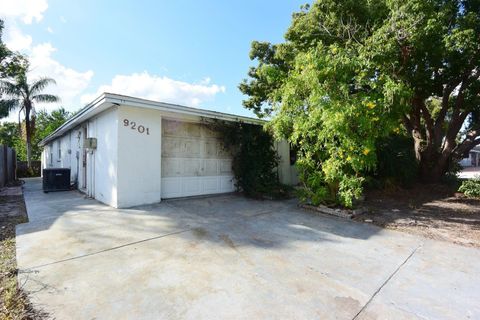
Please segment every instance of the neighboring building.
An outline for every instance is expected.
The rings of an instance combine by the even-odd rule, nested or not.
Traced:
[[[152,101],[105,92],[41,142],[45,148],[42,155],[42,168],[71,168],[71,183],[76,183],[79,190],[96,199],[113,207],[119,208],[160,202],[161,199],[232,192],[234,188],[231,156],[224,149],[220,137],[203,123],[207,119],[216,119],[228,121],[237,121],[262,125],[261,120],[182,106]],[[278,169],[281,182],[287,184],[294,184],[298,182],[295,168],[290,164],[289,145],[284,140],[275,144],[281,160]]]
[[[469,151],[468,156],[464,158],[459,162],[462,167],[480,167],[480,146],[476,146],[471,150]]]

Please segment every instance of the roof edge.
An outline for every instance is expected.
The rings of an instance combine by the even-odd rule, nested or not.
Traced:
[[[227,121],[242,122],[261,125],[267,122],[265,120],[249,117],[208,110],[196,108],[175,104],[160,102],[141,98],[105,92],[88,104],[82,109],[39,143],[40,146],[44,146],[52,140],[63,135],[66,132],[75,126],[90,118],[93,110],[96,110],[103,105],[107,104],[107,109],[115,105],[124,105],[143,108],[147,108],[157,110],[196,116]]]

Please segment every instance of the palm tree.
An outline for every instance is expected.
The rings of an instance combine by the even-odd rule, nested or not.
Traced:
[[[50,78],[44,77],[37,80],[32,83],[28,83],[26,73],[22,72],[14,77],[12,80],[0,80],[0,110],[5,111],[1,113],[8,114],[15,110],[19,109],[19,116],[23,112],[25,119],[25,133],[27,157],[27,163],[29,168],[31,168],[31,141],[32,135],[35,129],[35,112],[34,103],[51,103],[58,102],[60,99],[56,95],[41,93],[49,84],[56,84],[55,80]]]

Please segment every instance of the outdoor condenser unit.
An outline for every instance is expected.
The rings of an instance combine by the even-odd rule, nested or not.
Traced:
[[[47,168],[43,170],[43,192],[59,191],[70,190],[70,168]]]

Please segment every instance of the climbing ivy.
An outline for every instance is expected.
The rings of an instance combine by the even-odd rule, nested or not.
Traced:
[[[287,195],[288,187],[281,184],[276,169],[280,160],[274,147],[274,139],[271,133],[265,130],[264,126],[240,122],[232,122],[216,120],[206,123],[210,128],[218,132],[223,142],[225,148],[231,151],[233,159],[232,168],[236,183],[236,188],[247,196],[258,198],[281,198]]]

